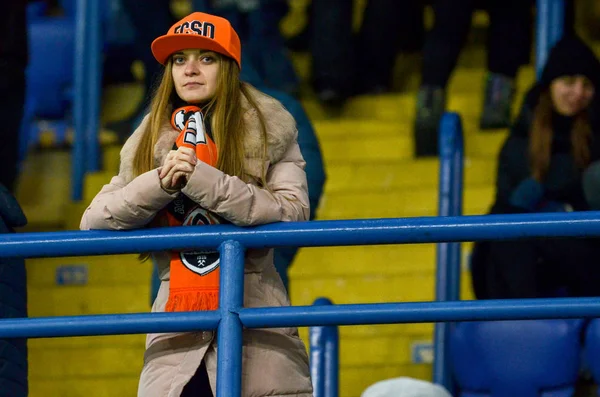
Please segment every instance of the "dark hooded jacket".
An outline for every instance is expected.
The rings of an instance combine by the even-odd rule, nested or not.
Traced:
[[[27,317],[27,287],[25,261],[21,258],[0,258],[0,318],[6,319]],[[23,338],[0,339],[0,349],[2,360],[0,368],[0,396],[23,397],[28,396],[28,381],[27,340]],[[4,186],[0,183],[0,234],[14,233],[14,228],[24,226],[27,222],[26,218],[15,198]]]
[[[9,1],[3,1],[0,10],[0,89],[5,89],[12,86],[16,80],[23,79],[28,59],[28,48],[26,28],[26,10],[27,0],[11,0]]]

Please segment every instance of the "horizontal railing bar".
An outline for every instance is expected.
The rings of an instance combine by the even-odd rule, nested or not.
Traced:
[[[454,321],[539,319],[600,317],[600,298],[555,298],[550,299],[459,301],[449,302],[417,302],[395,303],[351,304],[324,306],[304,306],[253,308],[242,308],[239,313],[240,319],[246,328],[273,328],[298,326],[354,325],[434,322]],[[219,311],[206,312],[122,314],[46,317],[0,320],[0,338],[26,337],[31,338],[153,333],[178,332],[187,332],[216,329],[220,319]]]
[[[225,241],[234,240],[249,248],[264,248],[284,246],[308,247],[313,246],[373,245],[382,244],[448,242],[513,239],[536,237],[585,237],[600,236],[600,212],[573,212],[569,213],[489,215],[450,217],[429,217],[300,222],[289,223],[285,222],[244,228],[227,225],[160,228],[128,231],[74,231],[4,234],[0,235],[0,257],[51,257],[85,255],[98,255],[149,252],[173,249],[215,248]]]
[[[177,332],[208,330],[216,329],[220,320],[220,314],[217,310],[207,312],[149,313],[117,314],[44,317],[12,319],[0,319],[0,338],[26,337],[31,338],[82,336],[133,334]]]
[[[600,317],[600,298],[556,298],[552,299],[459,301],[447,302],[421,302],[399,303],[353,304],[322,306],[302,306],[263,308],[245,308],[240,311],[240,319],[246,328],[273,328],[297,326],[356,325],[461,321],[473,321],[568,318]]]

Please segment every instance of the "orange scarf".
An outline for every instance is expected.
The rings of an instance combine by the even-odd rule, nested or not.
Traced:
[[[171,312],[209,310],[216,310],[218,306],[220,272],[219,263],[219,252],[211,250],[195,250],[191,251],[171,252],[170,271],[170,291],[165,310]],[[201,109],[195,106],[185,106],[174,111],[172,116],[171,123],[180,133],[175,142],[174,149],[183,146],[195,149],[197,159],[212,166],[216,166],[217,158],[217,147],[205,129]],[[169,226],[207,225],[222,224],[224,220],[204,209],[181,192],[166,209]]]

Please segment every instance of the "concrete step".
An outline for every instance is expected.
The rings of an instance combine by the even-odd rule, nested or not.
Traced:
[[[380,161],[374,162],[348,162],[338,161],[327,163],[326,171],[327,175],[326,189],[327,193],[335,193],[363,191],[392,191],[417,188],[428,188],[437,189],[439,182],[439,161],[435,159],[418,159],[420,160],[394,161],[384,162]],[[495,159],[476,157],[466,159],[464,166],[464,183],[467,189],[471,186],[494,184],[496,176],[496,163]]]
[[[320,140],[336,140],[352,138],[355,139],[366,139],[403,136],[408,137],[413,137],[413,127],[412,120],[381,120],[374,118],[358,118],[354,119],[346,117],[345,118],[321,120],[316,120],[312,122],[314,128],[317,135]],[[463,135],[468,139],[473,136],[483,136],[504,135],[507,129],[492,130],[484,132],[480,131],[477,119],[462,117]]]
[[[360,397],[363,391],[373,384],[379,381],[404,376],[416,379],[431,380],[431,364],[405,365],[399,365],[383,364],[385,365],[369,366],[364,365],[355,367],[341,368],[340,373],[340,396],[347,397]]]
[[[395,276],[427,273],[430,274],[434,272],[436,267],[436,244],[430,243],[426,244],[406,244],[338,247],[306,247],[300,249],[290,270],[290,277],[295,280],[352,276],[386,275]],[[462,253],[462,268],[467,270],[469,257],[471,253],[473,242],[461,243]]]
[[[71,202],[71,154],[69,150],[59,149],[53,149],[33,153],[26,158],[23,164],[17,186],[16,197],[28,219],[28,225],[21,230],[26,231],[51,231],[78,228],[80,218],[87,205],[100,189],[103,184],[93,184],[89,186],[87,179],[97,178],[94,173],[88,174],[84,183],[84,199],[79,203]],[[102,182],[108,179],[118,171],[119,164],[118,155],[121,146],[109,145],[103,148],[103,164],[107,166],[106,174],[100,172]]]
[[[140,262],[136,254],[130,255],[117,255],[74,257],[44,258],[34,258],[26,260],[28,286],[34,288],[68,288],[68,283],[84,283],[83,285],[99,287],[106,286],[148,286],[150,274],[152,267],[151,261]],[[63,274],[67,274],[72,269],[81,275],[82,279],[70,278],[66,277],[67,286],[57,284]]]
[[[130,348],[145,347],[145,340],[146,336],[143,334],[130,334],[126,335],[93,336],[77,337],[36,338],[28,339],[28,347],[30,350],[51,350],[92,348],[94,349],[111,348],[117,346],[124,346]]]
[[[416,103],[416,91],[412,92],[393,93],[378,95],[365,95],[351,98],[339,112],[330,110],[322,106],[315,97],[307,96],[301,101],[312,120],[324,120],[334,118],[369,119],[402,121],[407,120],[413,122]],[[447,95],[447,110],[459,112],[464,119],[479,120],[480,114],[483,104],[483,94],[485,78],[485,71],[480,68],[464,68],[456,70],[450,83]],[[534,71],[532,67],[527,67],[519,74],[517,88],[513,105],[513,116],[517,113],[524,95],[534,81]]]
[[[291,275],[294,281],[325,277],[347,277],[368,276],[373,274],[394,276],[427,273],[433,272],[435,267],[435,254],[436,248],[435,244],[399,244],[397,245],[365,246],[333,247],[313,247],[300,249],[291,269]]]
[[[50,396],[73,397],[103,397],[126,396],[136,396],[139,376],[111,376],[109,377],[89,377],[44,379],[44,380],[32,378],[29,383],[30,397],[45,397]],[[340,396],[347,397],[359,397],[366,388],[377,381],[402,376],[429,380],[431,376],[431,364],[403,365],[385,364],[387,365],[376,365],[345,367],[340,368]]]
[[[88,377],[42,379],[31,379],[29,383],[29,397],[46,397],[50,396],[73,397],[103,397],[126,396],[136,396],[139,380],[139,374],[136,376],[122,376],[96,377],[94,376]],[[92,363],[86,360],[85,363]]]
[[[62,229],[64,219],[64,214],[70,201],[71,172],[70,165],[70,152],[66,150],[55,150],[53,151],[42,151],[29,155],[23,163],[17,187],[16,196],[28,220],[28,225],[22,230],[27,231],[45,231]]]
[[[39,349],[30,349],[28,357],[30,362],[29,373],[32,380],[50,380],[58,378],[69,378],[77,381],[82,378],[93,378],[97,379],[113,377],[139,377],[143,363],[144,343],[142,338],[141,342],[135,346],[118,345],[111,347],[106,346],[98,348],[92,347],[66,348],[62,347],[58,349],[45,348]],[[60,395],[58,394],[45,394],[49,395]]]
[[[315,99],[309,98],[301,101],[311,120],[322,120],[334,118],[365,119],[374,119],[382,121],[410,121],[414,120],[416,101],[416,94],[387,94],[358,96],[350,99],[338,113],[333,113],[324,107]],[[449,95],[447,99],[447,110],[451,112],[458,112],[463,119],[479,121],[482,105],[481,94],[458,93]],[[521,102],[518,97],[513,104],[513,116],[518,110]]]
[[[29,313],[30,317],[99,314],[130,313],[148,312],[150,308],[150,274],[146,273],[139,278],[146,281],[145,285],[123,286],[106,286],[76,285],[60,287],[28,288]]]
[[[405,161],[414,158],[414,145],[412,137],[404,135],[396,136],[378,136],[365,138],[351,136],[344,138],[325,139],[319,140],[325,164],[345,162],[363,162],[367,163],[380,161],[384,162]],[[465,152],[467,156],[475,158],[496,158],[505,139],[504,134],[478,134],[467,139],[465,145]]]
[[[326,192],[322,198],[318,211],[318,219],[353,219],[431,216],[437,215],[438,196],[436,190],[429,188],[415,188],[409,191],[403,190],[390,190],[383,192],[366,191],[362,192],[336,193]],[[463,213],[467,215],[482,214],[486,213],[492,203],[495,192],[494,187],[487,185],[473,186],[466,190],[464,197]]]
[[[291,288],[293,305],[305,305],[312,304],[317,297],[326,296],[337,304],[351,303],[355,304],[364,303],[403,302],[422,302],[435,300],[435,277],[434,272],[424,272],[405,275],[373,274],[369,275],[323,276],[316,278],[294,280]],[[461,293],[466,299],[470,297],[470,275],[464,272],[461,278]]]

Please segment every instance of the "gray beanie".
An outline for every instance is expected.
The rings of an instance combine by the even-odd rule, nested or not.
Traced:
[[[450,393],[443,387],[432,383],[416,379],[405,377],[399,377],[380,381],[370,386],[362,393],[361,397],[452,397]]]

